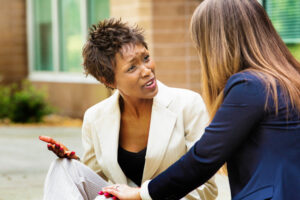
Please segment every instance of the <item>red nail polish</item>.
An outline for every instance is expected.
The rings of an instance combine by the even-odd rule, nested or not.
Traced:
[[[70,156],[76,155],[75,154],[75,152],[73,150],[70,154]]]
[[[104,192],[102,191],[99,192],[100,195],[104,195]]]
[[[97,193],[100,195],[103,195],[104,193],[105,192],[101,191]]]
[[[55,144],[55,146],[58,150],[60,147],[60,145],[59,144]]]
[[[117,200],[117,197],[113,196],[113,198],[112,196],[113,200]]]
[[[47,147],[50,151],[52,149],[52,145],[51,144],[47,144]]]
[[[110,198],[110,194],[106,192],[105,191],[104,196],[108,198],[109,196]]]

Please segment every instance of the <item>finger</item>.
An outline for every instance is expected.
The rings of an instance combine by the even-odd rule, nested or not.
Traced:
[[[52,144],[47,144],[47,146],[48,150],[53,152],[53,153],[57,155],[55,156],[61,157],[61,155],[59,151],[61,150],[54,147],[56,146]]]
[[[113,189],[117,187],[118,186],[120,186],[118,184],[114,184],[112,185],[106,186],[102,188],[103,190],[103,191],[107,189]]]
[[[57,155],[61,158],[63,158],[65,154],[65,152],[63,148],[61,147],[58,149],[57,150],[58,154]]]
[[[54,145],[56,150],[59,150],[61,148],[60,144],[55,143]]]
[[[121,192],[112,188],[108,188],[104,189],[103,187],[103,192],[106,193],[108,193],[119,199],[122,199]]]
[[[64,151],[64,158],[73,159],[78,159],[78,157],[74,151]]]
[[[47,146],[48,150],[52,151],[54,147],[53,146],[53,145],[48,143]]]
[[[39,136],[39,139],[42,141],[53,144],[58,144],[60,143],[56,141],[52,138],[47,136]]]

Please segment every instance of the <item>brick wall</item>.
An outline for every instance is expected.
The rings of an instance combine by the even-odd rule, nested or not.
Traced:
[[[26,27],[25,4],[26,0],[0,0],[0,25],[1,29],[0,34],[0,83],[8,83],[18,81],[26,77],[28,72],[27,67],[27,57],[26,34]]]
[[[191,42],[189,29],[190,19],[194,10],[200,1],[196,0],[153,0],[153,5],[152,9],[153,15],[153,37],[154,55],[157,66],[157,70],[158,78],[164,82],[172,86],[192,89],[192,90],[200,92],[200,72],[199,63],[196,52]]]
[[[110,13],[111,17],[120,18],[124,21],[129,22],[129,24],[134,25],[132,24],[137,24],[145,30],[145,38],[149,46],[149,50],[153,53],[153,40],[152,35],[153,31],[152,27],[152,1],[154,0],[110,0]]]
[[[48,94],[48,99],[49,103],[55,107],[57,112],[63,115],[75,117],[82,118],[84,113],[89,107],[110,96],[110,91],[104,85],[100,84],[95,84],[73,83],[46,82],[32,82],[38,88],[40,88]]]

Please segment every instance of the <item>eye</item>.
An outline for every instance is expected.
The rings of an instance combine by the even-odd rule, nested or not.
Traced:
[[[150,56],[148,55],[147,54],[144,58],[144,61],[147,62],[150,60]]]
[[[133,65],[129,67],[127,71],[129,72],[135,70],[136,68],[137,67]]]

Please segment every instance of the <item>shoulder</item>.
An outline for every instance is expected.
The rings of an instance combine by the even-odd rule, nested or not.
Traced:
[[[261,77],[251,72],[240,72],[231,76],[228,80],[225,86],[224,91],[224,101],[226,101],[226,99],[235,100],[232,102],[245,102],[252,103],[252,104],[256,102],[260,104],[265,102],[266,94],[266,87]],[[253,102],[250,101],[255,101]]]
[[[92,121],[99,118],[99,116],[104,114],[107,112],[113,112],[113,109],[117,109],[115,108],[118,107],[118,98],[119,94],[117,90],[116,92],[109,97],[92,106],[86,110],[84,116],[84,120],[91,121]]]
[[[228,80],[224,89],[224,93],[226,94],[227,93],[234,87],[241,84],[246,86],[246,85],[251,87],[258,88],[263,88],[265,87],[263,82],[262,79],[253,73],[249,72],[240,72],[231,76]]]
[[[197,103],[204,104],[202,98],[200,94],[188,89],[179,88],[171,87],[167,86],[162,83],[159,84],[159,89],[162,94],[160,95],[163,96],[165,98],[170,98],[171,100],[171,104],[175,104],[188,105]]]

